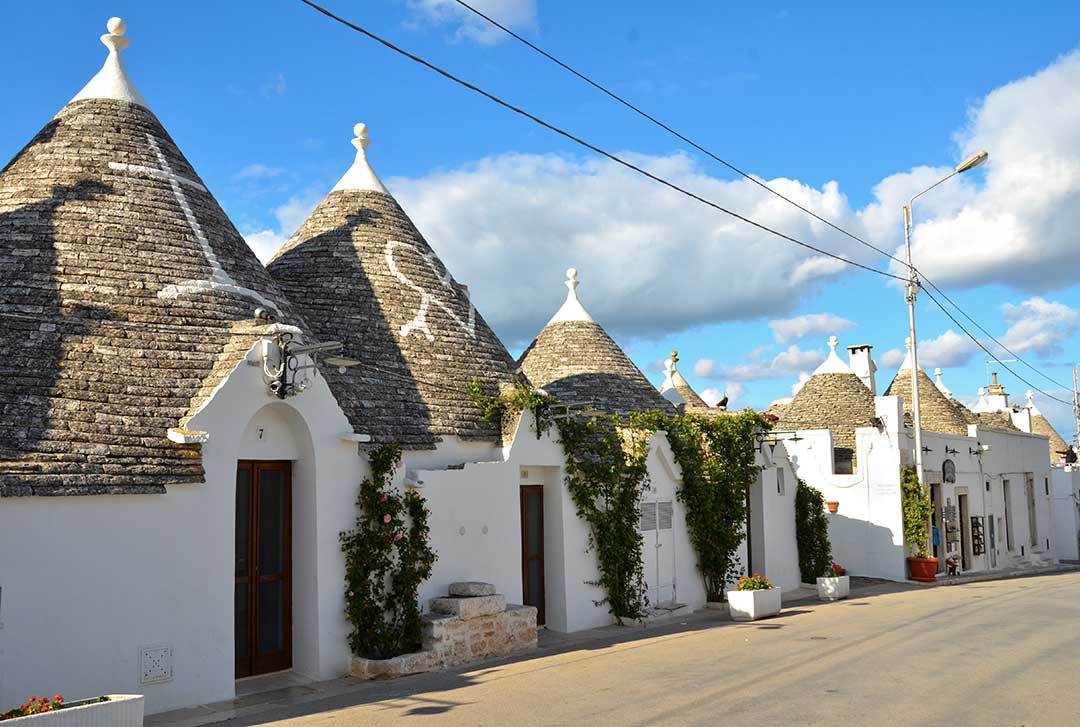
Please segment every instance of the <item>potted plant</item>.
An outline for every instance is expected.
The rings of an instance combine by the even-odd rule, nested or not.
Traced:
[[[904,467],[901,472],[901,494],[904,538],[910,554],[907,559],[911,580],[923,582],[932,582],[936,581],[937,558],[929,556],[928,547],[928,524],[933,511],[933,506],[925,486],[920,483],[915,469],[911,467]]]
[[[843,599],[848,597],[850,590],[849,576],[846,575],[846,569],[838,563],[833,562],[824,575],[816,579],[817,588],[819,600],[830,601]]]
[[[59,693],[51,698],[31,695],[25,704],[0,714],[0,721],[5,721],[13,727],[20,721],[30,727],[94,727],[107,724],[111,727],[140,727],[143,723],[144,695],[108,695],[66,703]]]
[[[740,578],[734,591],[728,589],[727,594],[729,610],[732,619],[736,621],[751,621],[779,614],[782,608],[781,593],[781,587],[773,586],[765,576],[756,573],[751,576],[744,576]]]

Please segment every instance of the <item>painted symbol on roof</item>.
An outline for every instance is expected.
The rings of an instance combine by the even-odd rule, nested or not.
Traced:
[[[147,139],[159,162],[160,168],[116,162],[109,162],[109,169],[150,177],[168,182],[175,198],[211,269],[210,278],[202,280],[191,280],[167,286],[157,293],[158,299],[175,299],[185,294],[219,290],[233,293],[253,300],[274,310],[280,315],[281,311],[276,304],[255,291],[239,285],[222,267],[188,202],[183,186],[208,193],[207,189],[198,182],[174,173],[161,150],[157,139],[148,133]]]
[[[454,322],[461,327],[470,338],[475,338],[475,307],[468,301],[468,317],[465,321],[444,301],[414,282],[398,269],[395,260],[395,250],[405,248],[420,256],[437,277],[441,286],[452,296],[462,295],[453,287],[451,276],[439,262],[434,253],[421,250],[418,246],[388,239],[385,251],[386,260],[389,270],[401,283],[420,294],[419,308],[414,318],[400,327],[399,334],[404,338],[414,331],[422,332],[430,343],[436,339],[427,322],[427,315],[430,305],[434,304],[444,311]]]

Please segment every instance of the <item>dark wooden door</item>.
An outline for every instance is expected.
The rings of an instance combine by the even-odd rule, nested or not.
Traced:
[[[289,462],[273,461],[267,462],[241,461],[238,465],[236,485],[235,574],[235,650],[237,678],[291,668],[291,470]]]
[[[523,600],[525,604],[537,608],[537,624],[542,625],[545,621],[544,552],[543,485],[527,485],[520,488],[522,542]]]

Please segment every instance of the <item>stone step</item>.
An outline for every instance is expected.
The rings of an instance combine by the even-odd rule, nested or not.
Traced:
[[[449,595],[455,597],[476,597],[496,595],[495,586],[489,583],[473,581],[451,583],[448,590]]]
[[[430,609],[433,613],[456,616],[462,619],[471,619],[500,613],[506,610],[506,599],[501,593],[486,596],[466,597],[453,597],[433,598],[430,602]]]

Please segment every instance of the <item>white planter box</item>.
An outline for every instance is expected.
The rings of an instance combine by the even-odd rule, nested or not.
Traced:
[[[736,621],[751,621],[779,614],[782,607],[781,590],[780,586],[764,590],[746,591],[728,590],[726,594],[731,618]]]
[[[28,727],[143,727],[144,695],[106,695],[109,701],[66,707],[59,710],[14,719],[5,722],[5,727],[17,725],[21,722]]]
[[[843,599],[849,596],[850,587],[849,576],[845,575],[836,577],[819,577],[816,579],[817,583],[817,589],[819,600],[830,601]]]

